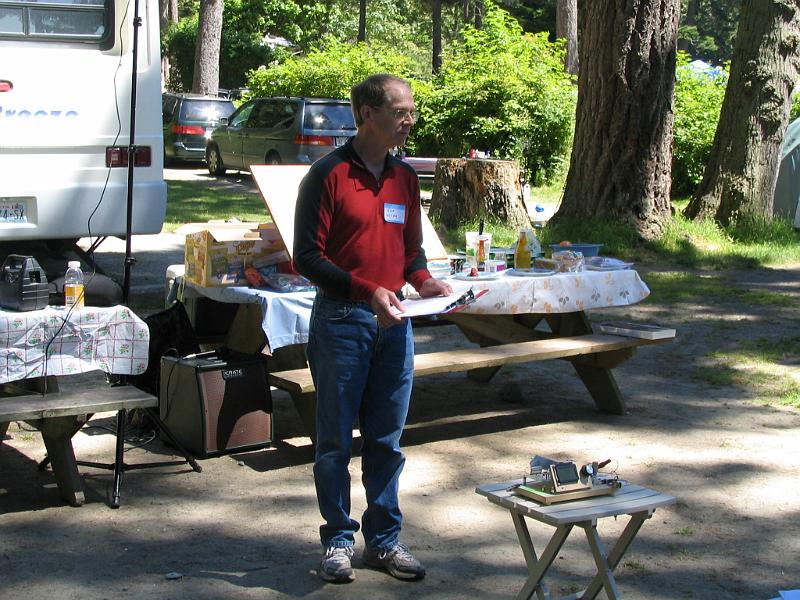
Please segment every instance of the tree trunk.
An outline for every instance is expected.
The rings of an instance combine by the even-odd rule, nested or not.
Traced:
[[[783,0],[744,0],[742,7],[730,73],[711,154],[700,185],[685,212],[688,217],[695,219],[714,217],[722,225],[772,218],[773,197],[780,159],[781,145],[789,119],[792,91],[798,73],[799,10],[796,3]]]
[[[687,28],[695,26],[699,0],[688,0],[686,14],[682,21],[682,26]],[[691,46],[691,39],[683,38],[678,41],[678,51],[690,52]]]
[[[565,70],[572,75],[577,75],[579,63],[578,50],[577,27],[577,17],[578,11],[577,4],[577,0],[557,0],[556,9],[556,38],[565,40],[566,51],[565,58]]]
[[[161,69],[162,91],[168,89],[168,85],[170,81],[170,65],[169,56],[165,50],[164,39],[170,25],[178,22],[177,5],[177,0],[159,0],[159,18],[161,46],[164,50],[161,55]]]
[[[584,3],[579,13],[580,63],[575,133],[570,165],[562,204],[554,217],[555,221],[567,217],[604,217],[631,224],[644,240],[658,236],[670,214],[670,177],[677,30],[681,0],[642,0],[638,2],[610,0]]]
[[[438,224],[447,228],[454,228],[477,218],[493,219],[517,227],[530,227],[530,222],[522,200],[519,164],[515,161],[477,159],[439,159],[437,163],[434,188],[429,211],[429,215],[437,220]]]
[[[224,0],[200,0],[200,10],[195,55],[194,74],[191,92],[216,96],[219,88],[219,58],[223,11]]]
[[[365,42],[366,38],[366,20],[367,4],[367,0],[359,0],[359,21],[357,39],[358,42]]]
[[[432,5],[432,74],[438,74],[441,68],[442,32],[441,27],[442,23],[441,0],[433,0]]]
[[[474,23],[475,29],[482,29],[483,20],[484,8],[483,0],[475,0],[474,7]]]

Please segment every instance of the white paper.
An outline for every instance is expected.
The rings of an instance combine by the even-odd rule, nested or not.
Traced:
[[[408,317],[437,314],[443,312],[445,308],[457,300],[459,297],[470,289],[471,283],[459,282],[448,280],[454,292],[448,296],[439,296],[428,298],[408,298],[401,303],[406,312],[401,312],[395,309],[395,313],[403,317]]]

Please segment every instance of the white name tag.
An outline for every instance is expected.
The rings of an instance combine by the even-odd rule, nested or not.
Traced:
[[[404,224],[405,222],[405,205],[398,204],[384,203],[384,218],[386,222]]]

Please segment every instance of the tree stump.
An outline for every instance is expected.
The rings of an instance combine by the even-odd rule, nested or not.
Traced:
[[[519,166],[516,161],[485,159],[450,159],[440,158],[437,163],[434,188],[429,211],[429,215],[435,219],[439,225],[448,228],[455,228],[466,222],[481,218],[492,219],[512,225],[517,228],[530,226],[530,221],[523,202]]]

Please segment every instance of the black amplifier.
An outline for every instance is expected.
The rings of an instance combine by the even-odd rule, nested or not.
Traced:
[[[29,311],[41,309],[48,305],[49,297],[48,281],[45,272],[33,257],[12,254],[7,256],[0,270],[0,307],[16,311]]]
[[[161,360],[159,404],[160,417],[180,444],[200,458],[264,447],[273,441],[272,403],[265,362],[260,355],[209,352],[182,358],[164,356]]]

